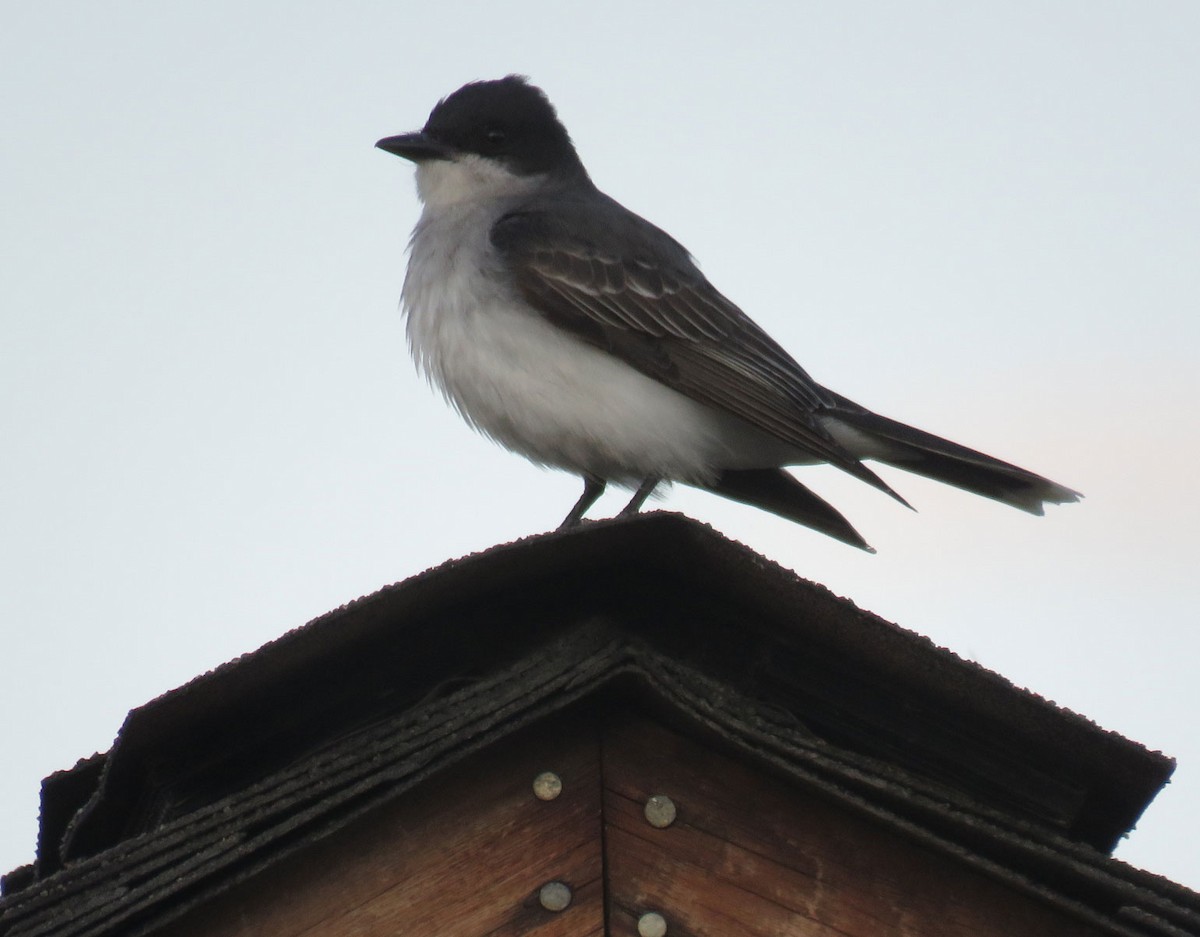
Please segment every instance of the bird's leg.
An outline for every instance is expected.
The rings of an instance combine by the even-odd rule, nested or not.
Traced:
[[[651,475],[645,479],[637,489],[629,503],[620,511],[618,516],[627,516],[636,514],[660,482],[660,478]]]
[[[578,526],[586,512],[604,492],[606,487],[605,480],[590,474],[585,474],[583,478],[584,482],[584,491],[565,519],[559,526],[560,530]]]

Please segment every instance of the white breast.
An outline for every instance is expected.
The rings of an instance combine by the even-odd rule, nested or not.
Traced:
[[[489,228],[512,201],[440,198],[429,202],[414,232],[403,294],[410,348],[418,366],[474,428],[532,461],[578,473],[591,473],[615,482],[636,483],[649,476],[692,482],[709,480],[719,469],[781,464],[780,443],[770,442],[771,454],[761,452],[764,437],[742,422],[697,403],[545,321],[517,297],[488,242]],[[455,190],[440,179],[440,192]]]

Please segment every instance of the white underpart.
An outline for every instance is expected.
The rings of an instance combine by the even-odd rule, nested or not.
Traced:
[[[494,221],[537,187],[541,179],[515,177],[496,164],[474,157],[423,163],[417,169],[417,185],[425,208],[413,234],[403,295],[410,349],[419,367],[474,428],[533,462],[632,485],[649,476],[703,483],[721,469],[767,467],[804,461],[789,447],[740,420],[693,401],[547,322],[516,295],[487,238]]]

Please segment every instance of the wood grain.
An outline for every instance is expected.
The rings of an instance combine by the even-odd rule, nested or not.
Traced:
[[[1099,933],[950,858],[913,843],[874,822],[699,745],[644,719],[631,719],[608,730],[604,749],[605,813],[611,935],[636,935],[637,916],[652,909],[667,918],[670,935],[819,935],[823,937],[1084,937]],[[647,797],[665,793],[677,803],[678,819],[662,831],[649,826],[641,812]]]
[[[668,937],[1097,937],[1098,932],[1001,882],[818,795],[697,743],[639,715],[611,716],[602,732],[583,714],[545,722],[454,769],[232,890],[161,931],[161,937],[369,937],[402,935],[452,937],[635,937],[640,915],[655,910],[668,921]],[[654,793],[671,796],[679,814],[665,830],[652,827],[643,816],[644,801]],[[542,883],[563,880],[574,890],[572,904],[560,914],[544,910],[537,899]],[[532,780],[541,770],[555,770],[563,779],[562,796],[544,803],[532,795]]]
[[[162,930],[169,937],[367,937],[399,935],[585,937],[604,933],[598,750],[596,734],[585,725],[566,732],[551,722],[476,758],[332,836],[305,849]],[[550,880],[564,881],[574,890],[571,906],[557,914],[543,909],[537,899],[541,885]],[[564,779],[563,793],[554,801],[541,802],[532,795],[532,779],[543,770],[554,770]]]

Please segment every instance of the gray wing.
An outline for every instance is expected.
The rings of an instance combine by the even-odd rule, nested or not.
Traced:
[[[705,279],[684,248],[659,229],[602,195],[585,200],[556,199],[552,206],[532,204],[503,216],[492,228],[491,239],[523,297],[552,323],[624,360],[630,366],[697,401],[734,414],[763,431],[820,460],[827,461],[901,500],[886,484],[832,438],[815,416],[835,403],[836,397],[811,379],[789,354]]]

